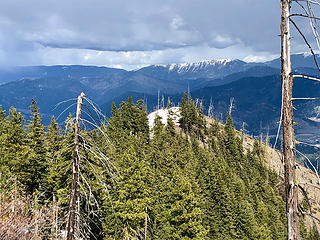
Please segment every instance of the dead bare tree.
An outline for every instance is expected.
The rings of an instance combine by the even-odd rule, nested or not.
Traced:
[[[79,202],[79,146],[80,126],[80,122],[82,109],[83,99],[85,95],[84,93],[81,93],[78,98],[77,105],[76,119],[75,126],[75,132],[73,157],[72,172],[72,182],[70,200],[69,211],[69,215],[67,227],[67,240],[75,240],[77,235],[78,237],[79,235],[80,234],[76,232],[77,227],[76,224],[79,213],[78,200]]]
[[[214,110],[212,96],[210,99],[210,102],[208,110],[208,117],[213,118],[214,117],[213,110]]]
[[[234,101],[234,97],[231,97],[230,100],[229,111],[228,112],[231,116],[232,111],[234,107],[233,103]]]
[[[299,210],[302,215],[306,215],[311,217],[315,224],[315,220],[320,222],[319,218],[315,217],[310,206],[310,212],[307,213],[301,210],[302,209],[298,201],[298,191],[300,190],[302,195],[308,199],[307,193],[303,187],[303,185],[315,187],[316,189],[320,189],[320,181],[317,169],[306,155],[297,150],[295,145],[300,144],[317,147],[315,144],[310,144],[295,140],[293,124],[293,101],[298,100],[319,100],[319,97],[310,97],[296,98],[292,97],[293,82],[295,78],[300,79],[305,79],[315,81],[320,81],[318,78],[301,74],[297,75],[293,75],[292,71],[290,53],[291,55],[290,44],[290,22],[302,38],[313,57],[316,68],[320,71],[317,57],[313,48],[305,34],[301,30],[293,19],[293,17],[300,17],[308,19],[317,48],[320,52],[320,38],[317,29],[317,22],[320,18],[316,17],[311,6],[320,6],[320,0],[281,0],[281,65],[282,69],[281,73],[282,83],[282,108],[277,137],[276,140],[277,141],[280,129],[280,125],[283,124],[283,148],[285,171],[285,182],[287,211],[288,231],[288,239],[299,239]],[[312,184],[298,183],[296,179],[295,169],[297,165],[295,161],[295,154],[299,154],[306,159],[308,164],[318,177],[318,184]],[[291,4],[294,3],[302,10],[302,13],[296,13],[290,14]]]
[[[110,144],[108,148],[113,147],[108,138],[105,131],[105,123],[106,119],[98,105],[81,93],[77,99],[76,118],[69,117],[66,128],[70,124],[74,130],[74,139],[73,143],[67,147],[73,146],[72,169],[72,176],[70,196],[69,209],[67,215],[67,220],[66,231],[62,231],[67,240],[84,239],[90,239],[95,238],[91,228],[92,224],[99,228],[94,221],[99,218],[100,210],[99,202],[96,197],[94,188],[98,187],[108,195],[109,195],[105,179],[105,173],[114,182],[114,175],[118,175],[118,171],[103,151],[99,149],[99,145],[96,141],[97,134],[100,134],[106,144]],[[72,103],[62,111],[59,116],[76,104]],[[71,102],[76,99],[71,99],[58,103],[56,107],[64,103]],[[50,231],[54,234],[55,229],[53,227]],[[92,176],[88,179],[88,173]],[[89,118],[86,120],[82,115]],[[81,128],[85,130],[81,132]],[[96,186],[91,186],[92,183]],[[92,182],[93,178],[95,183]],[[91,130],[89,132],[87,128]]]
[[[280,27],[281,31],[281,68],[282,90],[282,111],[283,133],[283,147],[284,159],[285,181],[286,205],[288,240],[297,240],[300,238],[299,227],[298,202],[298,189],[296,183],[296,178],[295,169],[296,165],[295,158],[295,142],[293,124],[293,112],[292,97],[293,77],[291,64],[290,33],[290,0],[281,0],[281,23]]]

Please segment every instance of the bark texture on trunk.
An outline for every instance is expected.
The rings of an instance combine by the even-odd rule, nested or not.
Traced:
[[[77,236],[78,238],[79,236],[79,232],[76,232],[77,226],[77,220],[79,213],[78,205],[79,197],[79,142],[80,126],[80,122],[82,109],[83,99],[85,95],[86,94],[82,93],[78,97],[76,117],[75,124],[75,132],[74,145],[75,143],[73,155],[72,174],[72,181],[70,199],[69,211],[69,215],[67,229],[67,240],[75,240]]]
[[[282,70],[281,74],[282,82],[282,111],[283,133],[283,144],[284,160],[285,180],[286,202],[288,236],[288,240],[296,240],[300,239],[299,232],[298,200],[295,170],[296,163],[295,162],[295,142],[293,124],[293,113],[292,96],[293,78],[290,54],[290,28],[289,24],[290,4],[291,0],[281,0],[281,26],[280,24],[281,32],[281,62]]]

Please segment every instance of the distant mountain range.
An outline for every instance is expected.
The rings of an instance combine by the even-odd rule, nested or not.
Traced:
[[[103,112],[109,115],[112,101],[118,104],[130,95],[136,100],[140,98],[144,99],[150,111],[158,105],[158,91],[160,95],[160,101],[169,97],[177,105],[185,91],[190,91],[193,98],[202,100],[206,114],[211,100],[214,108],[213,115],[223,120],[229,107],[230,98],[234,98],[233,116],[236,128],[240,128],[245,121],[248,133],[255,135],[266,134],[268,128],[271,136],[275,134],[280,115],[281,98],[280,59],[262,63],[249,63],[239,60],[223,60],[208,60],[192,63],[157,65],[153,65],[132,71],[104,67],[88,66],[48,66],[16,67],[4,69],[0,69],[0,105],[6,110],[12,105],[27,116],[30,112],[28,108],[32,98],[36,99],[46,125],[52,115],[58,116],[68,104],[61,104],[58,108],[54,107],[59,102],[75,98],[83,91],[86,95],[100,106]],[[294,104],[297,110],[295,114],[298,123],[297,130],[298,136],[317,142],[320,124],[316,110],[319,103],[315,101],[307,102],[301,101]],[[314,65],[312,56],[301,54],[291,56],[295,72],[319,77],[319,72]],[[295,79],[294,96],[299,97],[311,96],[320,97],[320,87],[318,82],[313,82],[301,79]],[[65,114],[60,117],[60,121],[64,120],[69,111],[74,112],[74,108],[70,108]]]

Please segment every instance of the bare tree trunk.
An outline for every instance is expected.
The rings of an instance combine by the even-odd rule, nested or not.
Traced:
[[[57,237],[53,240],[57,240],[58,239],[59,223],[59,214],[58,216],[59,212],[59,203],[57,200],[55,210],[55,226],[56,224],[55,229],[55,237]]]
[[[77,214],[79,214],[78,204],[79,196],[79,142],[80,126],[80,122],[82,107],[83,99],[85,95],[86,94],[82,93],[78,97],[76,117],[75,124],[75,134],[74,143],[75,143],[73,155],[72,176],[72,182],[70,199],[69,212],[69,216],[67,228],[67,240],[76,240],[75,236],[78,236],[79,232],[75,233],[76,227]]]
[[[293,124],[293,116],[292,93],[293,79],[290,55],[290,28],[289,24],[290,4],[291,0],[281,0],[281,9],[282,13],[281,18],[281,58],[282,70],[281,74],[282,82],[282,104],[283,108],[282,112],[283,120],[283,142],[284,160],[286,201],[288,240],[299,240],[299,219],[297,206],[298,200],[295,171],[295,155],[294,150],[295,146],[295,142]]]
[[[147,208],[146,206],[146,210],[145,223],[144,236],[144,240],[147,240],[147,236],[148,224],[148,219]]]
[[[55,196],[53,193],[53,209],[52,218],[51,222],[52,220],[51,227],[51,240],[55,240],[56,239],[55,234],[55,229],[56,225],[55,220],[55,216],[56,208],[55,210],[56,205],[55,200],[56,202]]]
[[[58,208],[58,203],[56,199],[56,197],[57,196],[53,195],[53,209],[52,218],[51,235],[51,240],[55,240],[58,239]]]
[[[15,175],[14,178],[14,198],[12,211],[15,218],[16,217],[17,209],[17,179]]]
[[[124,231],[124,235],[123,240],[128,240],[128,224],[126,224]]]

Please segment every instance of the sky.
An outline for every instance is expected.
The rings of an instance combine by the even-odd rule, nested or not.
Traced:
[[[0,66],[53,65],[75,64],[104,66],[128,69],[129,70],[152,64],[165,64],[170,63],[193,62],[208,59],[241,59],[249,62],[270,60],[279,56],[280,48],[280,0],[129,0],[0,0]],[[294,51],[301,52],[306,50],[302,42],[294,37],[295,45]]]

